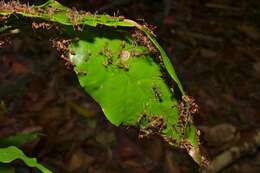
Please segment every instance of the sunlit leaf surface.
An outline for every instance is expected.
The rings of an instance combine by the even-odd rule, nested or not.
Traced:
[[[99,103],[105,115],[110,122],[117,126],[123,125],[140,127],[140,137],[155,135],[159,136],[165,141],[172,145],[186,149],[196,162],[201,163],[201,157],[199,149],[199,143],[197,131],[193,125],[191,109],[192,104],[186,95],[171,63],[167,55],[156,40],[154,35],[146,26],[137,24],[136,22],[120,17],[113,17],[106,15],[94,15],[73,10],[63,6],[54,0],[50,0],[43,5],[35,7],[29,7],[16,3],[2,4],[0,8],[0,13],[6,22],[9,16],[15,13],[15,17],[8,25],[16,26],[15,21],[19,21],[19,16],[27,17],[51,23],[63,27],[61,39],[65,35],[70,36],[70,43],[67,45],[69,49],[65,49],[68,59],[74,66],[74,70],[78,77],[80,84],[85,90],[90,95]],[[1,23],[1,28],[5,25]],[[47,29],[43,27],[39,29]],[[21,8],[14,8],[17,6]]]

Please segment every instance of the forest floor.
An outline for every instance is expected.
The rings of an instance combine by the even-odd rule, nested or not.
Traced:
[[[171,148],[157,139],[138,139],[138,131],[130,128],[115,128],[105,119],[100,108],[78,85],[75,74],[69,69],[65,68],[64,62],[57,59],[58,55],[54,49],[46,47],[48,41],[27,39],[17,39],[13,40],[11,45],[0,51],[0,138],[19,132],[39,132],[42,138],[24,146],[25,152],[35,156],[41,161],[57,172],[94,173],[178,173],[199,172],[198,166],[192,160],[185,151]],[[66,2],[71,6],[93,12],[102,11],[112,15],[122,15],[142,23],[146,22],[157,27],[155,32],[160,42],[167,51],[188,94],[194,97],[200,108],[200,114],[195,118],[197,126],[203,131],[202,144],[210,159],[214,160],[215,157],[234,146],[238,146],[245,141],[252,142],[251,138],[260,127],[260,3],[255,0],[233,0],[226,1],[222,0],[198,1],[191,0],[183,1],[165,1],[165,8],[162,1],[150,0],[131,1],[117,5],[101,0],[90,0],[86,2],[81,1]],[[229,164],[221,171],[227,173],[260,173],[260,151],[254,146]],[[30,173],[29,169],[19,166],[20,173]],[[123,2],[118,0],[110,2]]]

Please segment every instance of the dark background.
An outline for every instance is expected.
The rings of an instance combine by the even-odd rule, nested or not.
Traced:
[[[194,97],[200,108],[200,114],[195,118],[196,124],[202,131],[202,144],[210,159],[213,159],[219,154],[244,141],[249,141],[254,132],[260,129],[260,18],[260,2],[256,0],[133,0],[83,0],[75,1],[65,0],[60,2],[74,8],[100,14],[121,15],[139,22],[158,26],[155,30],[158,39],[169,55],[188,94]],[[72,70],[64,68],[64,62],[58,59],[58,54],[53,48],[47,48],[47,40],[41,39],[35,40],[24,36],[23,39],[14,39],[10,45],[1,50],[0,63],[0,98],[5,104],[8,109],[8,116],[1,116],[0,121],[1,137],[27,130],[39,131],[42,135],[41,139],[24,146],[25,152],[38,157],[41,162],[49,166],[54,172],[97,173],[178,173],[199,172],[199,168],[184,151],[173,149],[156,139],[138,140],[138,131],[131,128],[115,128],[106,121],[100,109],[83,91],[79,86]],[[247,154],[227,166],[222,172],[238,173],[260,173],[260,151],[253,147]],[[31,171],[23,166],[17,166],[18,172],[26,173]]]

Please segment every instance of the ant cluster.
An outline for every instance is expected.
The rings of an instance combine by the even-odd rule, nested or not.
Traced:
[[[84,16],[90,15],[90,13],[81,11],[77,11],[74,7],[73,9],[69,10],[68,16],[70,20],[75,31],[83,31],[83,26],[85,26],[81,24],[83,20],[86,17]]]
[[[166,127],[166,125],[163,118],[158,116],[149,117],[145,114],[143,114],[140,118],[138,122],[139,124],[143,124],[147,123],[148,124],[144,126],[146,127],[141,128],[139,134],[139,138],[143,138],[148,137],[155,135],[160,135],[162,132]]]
[[[100,55],[104,55],[106,59],[105,60],[103,63],[103,64],[106,68],[113,63],[113,55],[112,51],[108,48],[108,44],[107,42],[100,53]]]
[[[163,100],[162,96],[163,98],[163,96],[159,87],[160,86],[154,85],[152,88],[154,93],[156,97],[159,101],[160,102],[164,101]]]
[[[179,114],[180,112],[179,119],[179,124],[181,128],[185,129],[186,125],[193,122],[193,116],[197,114],[199,110],[198,109],[198,105],[196,104],[194,99],[190,96],[184,95],[183,97],[182,95],[182,100],[179,105]]]
[[[118,67],[123,69],[127,71],[128,71],[129,65],[128,67],[129,62],[128,61],[131,56],[132,56],[130,52],[128,50],[124,50],[125,46],[125,41],[122,41],[121,45],[120,46],[120,50],[119,50],[117,55],[114,55],[118,58],[116,62],[115,63]],[[112,51],[108,48],[108,44],[106,44],[103,48],[101,52],[100,51],[100,55],[104,55],[106,58],[104,62],[103,61],[103,65],[107,68],[108,66],[113,64],[113,56],[114,56]]]
[[[184,138],[186,127],[193,123],[193,118],[198,112],[198,106],[195,102],[194,98],[190,96],[184,95],[183,97],[182,95],[182,100],[179,104],[179,112],[178,127],[177,131],[181,132],[182,138],[179,143],[179,146],[186,149],[188,151],[189,151],[194,148],[193,147],[189,141],[188,141]],[[198,137],[200,135],[200,131],[198,129],[196,132]]]
[[[6,22],[6,21],[9,17],[11,15],[7,15],[3,16],[0,16],[0,21],[1,23]]]
[[[117,59],[116,63],[119,68],[122,68],[128,71],[129,67],[129,61],[128,61],[132,55],[131,52],[130,52],[127,50],[125,50],[126,44],[127,43],[123,40],[120,45],[120,49],[119,49],[117,57],[119,58]]]
[[[152,53],[158,53],[158,51],[154,46],[154,45],[148,37],[144,35],[146,34],[143,33],[143,31],[137,30],[135,29],[132,35],[132,36],[137,42],[142,44],[143,45],[148,48],[148,50]]]
[[[66,61],[65,65],[69,68],[74,65],[73,64],[69,59],[68,56],[69,54],[74,55],[75,53],[71,51],[68,47],[68,46],[71,41],[70,39],[58,39],[60,40],[56,39],[57,40],[53,39],[55,40],[51,40],[52,44],[52,47],[56,48],[61,55],[61,58]]]
[[[25,4],[20,4],[19,1],[12,1],[8,2],[0,1],[0,10],[7,11],[22,13],[33,14],[43,13],[43,10],[37,7],[33,7]]]
[[[116,63],[120,69],[121,68],[122,68],[128,71],[129,69],[129,63],[128,61],[131,55],[129,51],[125,50],[122,50],[120,53],[119,57]]]
[[[50,24],[51,23],[43,22],[40,23],[32,22],[32,28],[35,29],[47,29],[48,30],[52,28],[54,26]]]

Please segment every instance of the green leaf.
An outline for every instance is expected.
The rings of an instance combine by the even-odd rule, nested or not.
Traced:
[[[5,163],[9,163],[13,161],[18,159],[23,160],[26,165],[30,167],[34,167],[40,170],[41,172],[46,173],[53,173],[50,171],[42,165],[38,163],[36,159],[34,158],[27,157],[21,150],[13,146],[10,146],[6,148],[0,148],[0,162]]]
[[[136,126],[140,128],[140,137],[153,135],[157,135],[172,145],[186,149],[196,162],[201,163],[201,156],[199,148],[199,141],[196,129],[193,124],[191,110],[193,103],[186,95],[174,69],[167,55],[157,41],[153,33],[145,26],[121,17],[113,17],[106,15],[93,15],[89,13],[84,13],[73,10],[63,6],[54,0],[49,0],[45,4],[35,7],[7,8],[0,5],[0,15],[8,16],[15,13],[16,18],[20,15],[31,18],[31,20],[44,21],[55,23],[59,26],[63,26],[63,34],[66,33],[73,40],[69,46],[69,51],[65,50],[74,66],[74,70],[77,74],[80,84],[85,90],[89,94],[100,104],[103,111],[109,121],[115,125]],[[129,33],[129,27],[133,30],[139,30],[145,35],[141,35],[141,39],[150,43],[141,43]],[[178,87],[173,92],[170,83],[175,82]],[[182,95],[182,100],[180,100],[176,90],[179,90]],[[74,30],[80,25],[80,32]],[[151,51],[150,46],[157,52]],[[172,81],[167,81],[169,76]],[[97,27],[103,25],[108,27]]]
[[[152,116],[158,116],[167,119],[172,122],[177,122],[177,116],[178,112],[176,99],[172,99],[172,94],[165,81],[161,78],[160,67],[158,63],[156,63],[154,55],[150,54],[148,49],[143,46],[137,46],[131,38],[130,35],[125,32],[109,30],[104,30],[100,31],[93,28],[81,32],[81,40],[73,45],[71,49],[77,54],[71,56],[72,62],[76,65],[75,70],[78,75],[81,86],[85,88],[88,93],[95,98],[102,108],[107,117],[113,124],[118,125],[122,124],[129,125],[137,125],[139,120],[143,115]]]
[[[131,23],[124,21],[124,18],[120,17],[114,17],[107,15],[93,15],[89,13],[79,13],[79,12],[66,7],[61,5],[59,2],[52,0],[48,0],[45,4],[38,6],[28,6],[19,4],[19,2],[15,1],[14,1],[10,3],[4,3],[2,0],[0,3],[0,14],[4,16],[7,16],[11,14],[19,14],[26,17],[30,17],[39,18],[43,19],[47,21],[57,22],[64,25],[83,25],[81,24],[92,26],[102,25],[111,26],[120,26],[131,27],[135,26]]]
[[[171,144],[180,147],[189,146],[188,151],[195,160],[200,164],[200,159],[199,144],[196,130],[191,120],[187,120],[182,126],[180,123],[179,104],[177,99],[177,95],[171,91],[162,73],[161,72],[162,68],[158,62],[157,56],[150,52],[147,47],[137,44],[130,34],[124,31],[111,29],[105,29],[101,30],[94,28],[87,28],[78,35],[80,40],[71,44],[70,49],[75,53],[70,56],[71,61],[75,65],[74,69],[78,76],[80,84],[100,105],[108,120],[115,125],[138,126],[141,130],[141,136],[158,135]],[[176,81],[180,84],[178,78],[174,74],[174,70],[169,62],[167,62],[171,73]]]

